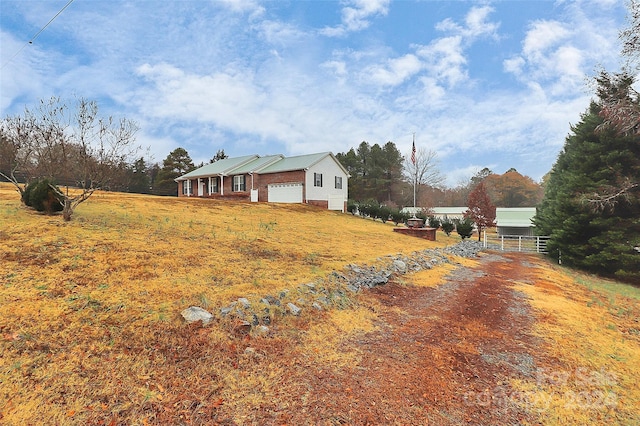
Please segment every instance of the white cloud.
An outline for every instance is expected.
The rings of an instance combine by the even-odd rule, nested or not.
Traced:
[[[537,20],[531,23],[522,44],[521,52],[503,61],[503,70],[513,75],[526,85],[536,84],[553,97],[581,97],[584,91],[585,80],[588,74],[592,72],[596,65],[610,54],[612,36],[607,37],[592,29],[601,27],[603,23],[598,23],[592,18],[588,18],[579,8],[571,7],[566,20]]]
[[[384,64],[375,64],[367,67],[366,71],[372,82],[385,86],[397,86],[402,84],[412,77],[419,75],[428,92],[440,96],[444,86],[451,88],[468,79],[467,64],[465,49],[479,37],[487,35],[495,36],[500,24],[487,21],[489,15],[494,11],[491,7],[474,7],[467,13],[463,24],[459,24],[449,18],[437,23],[436,28],[441,31],[449,34],[443,37],[436,38],[427,45],[415,45],[415,55],[409,53],[399,57],[387,60]],[[423,79],[422,70],[429,78]]]
[[[541,57],[549,49],[558,45],[561,41],[565,40],[569,37],[570,32],[562,23],[555,21],[536,21],[530,27],[523,43],[523,55],[531,60],[535,60]]]
[[[467,78],[467,72],[465,68],[467,61],[464,55],[464,50],[462,46],[462,38],[459,36],[453,36],[438,39],[426,46],[420,47],[416,52],[425,62],[425,67],[431,75],[439,81],[446,82],[449,86],[453,86]]]
[[[272,20],[264,20],[259,23],[258,27],[262,33],[266,42],[276,45],[287,45],[293,43],[298,43],[308,38],[307,34],[299,29],[297,26],[290,24]]]
[[[374,67],[367,72],[371,74],[371,79],[375,82],[387,86],[395,86],[402,83],[407,79],[419,72],[424,67],[419,58],[412,54],[408,54],[401,57],[392,59],[389,60],[385,67]]]
[[[8,33],[0,30],[0,43],[2,47],[0,50],[0,64],[3,68],[0,72],[0,82],[2,89],[0,92],[0,111],[4,112],[13,102],[17,98],[38,96],[42,89],[42,75],[50,71],[50,67],[38,70],[39,62],[38,58],[42,58],[42,53],[36,46],[30,45],[25,45],[26,41],[22,41],[18,40]]]
[[[247,12],[251,12],[255,15],[258,14],[262,14],[264,11],[264,7],[261,6],[258,1],[254,0],[216,0],[221,4],[225,6],[231,10],[235,12],[240,12],[242,13]]]
[[[320,30],[320,34],[331,37],[336,37],[343,36],[350,32],[360,31],[369,27],[371,18],[378,16],[384,16],[388,14],[390,0],[345,0],[346,5],[342,10],[342,17],[340,25],[332,27],[326,27]]]
[[[458,24],[450,18],[448,18],[436,24],[436,29],[447,32],[459,35],[471,41],[482,36],[487,36],[497,37],[497,31],[500,25],[499,23],[487,21],[487,17],[495,10],[487,5],[482,7],[472,7],[465,17],[464,25]]]
[[[333,74],[339,77],[345,77],[347,74],[347,70],[345,61],[337,60],[330,60],[321,64],[322,67],[331,70]]]
[[[468,37],[477,37],[487,35],[495,36],[500,24],[493,22],[487,22],[489,15],[495,10],[491,7],[487,6],[481,7],[473,7],[467,15],[465,19],[466,29],[463,34]]]
[[[526,62],[521,56],[516,56],[508,59],[503,62],[503,67],[506,72],[511,73],[519,77],[523,71],[523,67],[525,66]]]

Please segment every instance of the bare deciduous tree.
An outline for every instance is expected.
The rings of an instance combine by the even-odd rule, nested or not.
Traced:
[[[7,139],[14,152],[13,162],[8,173],[1,174],[16,186],[22,195],[26,182],[36,178],[44,177],[53,179],[66,187],[65,192],[51,186],[63,202],[63,219],[69,221],[75,208],[90,197],[96,189],[107,188],[115,170],[120,168],[137,154],[140,147],[133,144],[138,127],[136,123],[127,119],[116,120],[112,117],[104,118],[99,116],[97,103],[80,98],[76,102],[75,108],[72,112],[59,98],[54,97],[47,101],[41,101],[40,105],[33,111],[26,109],[23,116],[9,117],[3,120],[1,126],[3,139]],[[76,187],[71,192],[69,186]]]
[[[420,194],[426,186],[437,187],[442,186],[445,179],[438,168],[437,155],[435,151],[420,148],[406,157],[404,163],[404,175],[406,180],[414,187],[415,193],[415,201],[420,199]]]

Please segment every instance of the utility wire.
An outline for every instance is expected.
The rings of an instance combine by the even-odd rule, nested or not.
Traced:
[[[32,44],[39,35],[59,16],[67,7],[71,5],[75,0],[69,0],[55,16],[54,16],[26,43],[8,60],[0,67],[0,70],[4,69],[4,67],[10,63],[27,45]]]

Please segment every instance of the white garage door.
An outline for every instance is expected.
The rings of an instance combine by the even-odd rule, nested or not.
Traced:
[[[282,184],[268,184],[268,201],[276,203],[302,203],[303,197],[303,188],[302,183],[286,183]]]

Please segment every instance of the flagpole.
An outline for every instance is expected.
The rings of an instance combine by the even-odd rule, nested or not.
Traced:
[[[415,215],[416,201],[416,197],[417,175],[416,158],[415,137],[415,131],[413,134],[413,141],[412,148],[411,161],[414,166],[414,172],[413,193],[413,197],[414,217]]]

